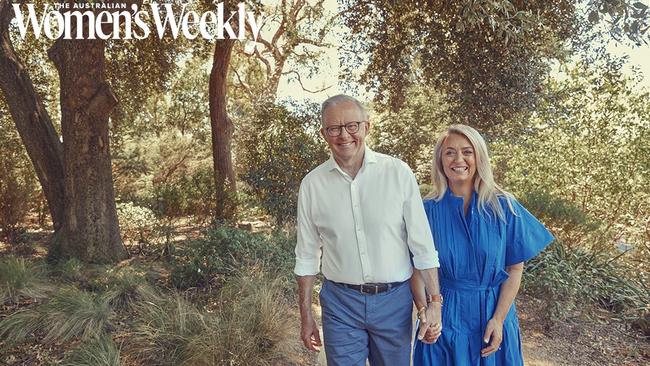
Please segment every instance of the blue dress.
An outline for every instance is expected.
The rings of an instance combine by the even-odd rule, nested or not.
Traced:
[[[501,284],[509,277],[504,267],[528,260],[536,255],[554,239],[545,227],[518,202],[512,200],[516,215],[512,214],[504,198],[499,198],[506,218],[506,223],[495,215],[480,212],[477,206],[477,195],[474,191],[466,215],[463,208],[463,198],[454,196],[449,189],[440,201],[426,200],[424,205],[440,260],[439,278],[444,301],[442,312],[443,332],[437,342],[429,346],[416,339],[413,356],[413,366],[449,365],[454,366],[523,365],[522,351],[518,320],[514,303],[511,307],[503,323],[503,340],[499,350],[488,357],[482,358],[480,352],[486,346],[482,340],[487,324],[497,305]]]

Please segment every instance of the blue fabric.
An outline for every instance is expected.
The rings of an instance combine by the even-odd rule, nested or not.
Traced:
[[[477,195],[474,191],[466,215],[463,209],[463,199],[455,196],[448,190],[440,201],[426,200],[424,205],[440,260],[439,276],[444,302],[442,309],[443,332],[436,344],[428,345],[416,340],[414,348],[413,366],[447,365],[452,366],[510,366],[523,365],[519,327],[515,306],[511,307],[504,321],[501,349],[488,357],[482,358],[479,351],[486,346],[482,340],[486,325],[497,305],[501,284],[509,277],[504,267],[529,260],[545,248],[554,239],[548,230],[517,201],[511,200],[516,214],[511,213],[505,198],[500,199],[506,220],[499,219],[492,211],[486,212],[477,208]]]
[[[328,366],[365,366],[367,358],[372,366],[408,366],[410,362],[410,344],[412,328],[412,294],[407,281],[383,293],[372,295],[365,295],[325,279],[320,294],[322,316],[324,343]]]

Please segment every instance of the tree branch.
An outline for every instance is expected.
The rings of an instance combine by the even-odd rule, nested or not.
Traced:
[[[330,85],[326,87],[320,88],[322,89],[311,90],[305,87],[301,79],[301,75],[295,70],[293,70],[286,72],[282,73],[282,75],[296,74],[296,78],[302,89],[306,92],[314,94],[317,93],[330,89],[333,85]]]
[[[253,96],[252,90],[251,90],[250,86],[245,83],[242,79],[240,74],[239,73],[236,68],[233,68],[233,72],[234,72],[237,78],[240,87],[245,90],[245,91],[249,96]]]

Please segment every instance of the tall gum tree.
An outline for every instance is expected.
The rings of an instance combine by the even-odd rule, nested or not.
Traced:
[[[120,236],[113,186],[109,142],[109,116],[118,101],[106,79],[105,53],[106,41],[99,39],[67,40],[59,38],[49,50],[48,54],[59,74],[60,84],[61,126],[63,139],[64,175],[64,225],[56,234],[50,246],[50,256],[57,258],[76,257],[88,262],[115,262],[126,257],[127,253]],[[88,27],[88,17],[82,17],[84,30]]]
[[[215,216],[216,220],[228,220],[233,218],[236,210],[236,180],[232,160],[232,139],[234,131],[234,125],[227,113],[227,90],[229,65],[235,41],[228,39],[216,41],[213,57],[213,62],[209,84],[209,101],[214,171],[216,195]]]
[[[32,162],[47,202],[55,231],[62,227],[64,212],[63,163],[63,146],[60,141],[42,99],[35,90],[34,85],[22,62],[15,51],[9,33],[9,24],[14,16],[9,0],[0,0],[0,88],[5,96],[10,113],[29,157]]]

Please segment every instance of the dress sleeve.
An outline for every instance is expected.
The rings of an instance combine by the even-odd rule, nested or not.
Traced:
[[[534,257],[538,254],[555,239],[552,235],[537,218],[536,218],[517,201],[512,198],[512,203],[515,213],[511,211],[507,204],[503,205],[507,221],[506,226],[506,252],[505,265],[507,266],[526,261]]]

